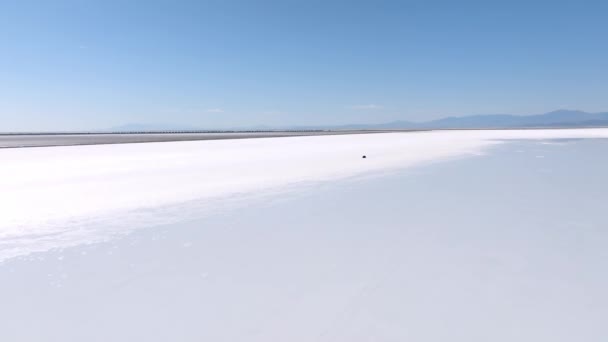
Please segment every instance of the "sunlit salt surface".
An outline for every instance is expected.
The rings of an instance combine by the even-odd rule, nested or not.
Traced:
[[[140,218],[147,229],[134,230],[128,225],[123,226],[130,234],[93,244],[81,244],[97,240],[104,229],[73,225],[46,237],[31,237],[32,246],[46,241],[52,250],[7,259],[0,264],[0,341],[345,341],[408,341],[437,342],[452,341],[599,342],[608,340],[608,272],[608,229],[607,208],[608,139],[573,139],[577,137],[601,137],[600,131],[560,131],[561,136],[524,133],[539,140],[513,140],[499,145],[485,145],[485,139],[522,138],[519,132],[512,135],[478,132],[480,141],[445,157],[471,156],[412,167],[368,170],[323,183],[320,177],[299,185],[283,186],[256,196],[230,196],[163,209],[140,210]],[[62,239],[82,242],[71,248],[52,248]],[[453,135],[443,145],[459,145]],[[374,154],[367,152],[366,162],[374,161]],[[168,222],[172,216],[179,216],[180,222]],[[405,152],[412,145],[399,145]]]
[[[312,183],[336,180],[366,174],[376,174],[449,158],[478,155],[501,140],[608,137],[608,129],[574,129],[570,130],[528,130],[450,131],[265,139],[58,147],[0,150],[0,209],[0,260],[39,251],[101,241],[140,228],[199,217],[248,198],[267,195]]]

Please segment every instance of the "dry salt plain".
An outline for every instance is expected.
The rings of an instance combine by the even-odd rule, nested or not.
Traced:
[[[468,341],[608,341],[608,183],[608,129],[559,130],[434,131],[427,132],[35,148],[0,150],[0,341]]]

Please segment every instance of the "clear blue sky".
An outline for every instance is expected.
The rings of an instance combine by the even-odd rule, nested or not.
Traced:
[[[375,123],[397,120],[427,120],[445,116],[495,113],[532,114],[563,108],[608,112],[608,1],[266,1],[38,1],[16,0],[0,2],[0,131],[100,129],[130,123],[166,123],[212,128],[235,126]]]

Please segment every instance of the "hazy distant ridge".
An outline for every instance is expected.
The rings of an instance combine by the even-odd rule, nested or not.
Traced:
[[[488,128],[515,128],[538,127],[608,127],[608,112],[595,113],[573,110],[558,110],[547,113],[534,115],[522,115],[500,114],[478,115],[455,117],[448,117],[436,120],[423,122],[397,121],[379,124],[322,125],[298,126],[282,126],[273,127],[263,126],[252,127],[230,128],[243,130],[250,129],[254,130],[264,127],[264,130],[278,129],[443,129],[471,128],[475,129]],[[188,130],[205,129],[205,127],[197,127],[181,125],[165,124],[152,125],[146,124],[131,124],[112,128],[108,131],[146,131],[169,130]]]
[[[454,128],[510,128],[533,127],[591,127],[608,126],[608,112],[600,113],[589,113],[581,111],[567,110],[556,110],[548,113],[524,116],[505,114],[478,115],[458,117],[451,117],[425,122],[396,121],[382,124],[372,125],[346,125],[341,127],[346,128],[375,128],[394,129],[398,128],[425,129]]]

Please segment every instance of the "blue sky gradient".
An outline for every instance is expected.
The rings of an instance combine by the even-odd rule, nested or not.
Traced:
[[[319,124],[377,123],[395,120],[427,120],[452,115],[503,113],[532,114],[564,108],[598,111],[608,111],[608,1],[211,1],[24,1],[0,2],[0,131],[101,129],[128,123],[167,123],[204,128],[243,127],[260,125],[281,126]]]

